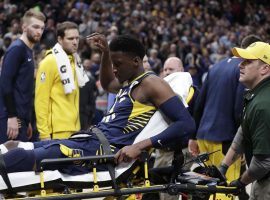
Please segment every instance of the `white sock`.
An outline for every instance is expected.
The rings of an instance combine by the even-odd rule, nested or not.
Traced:
[[[4,144],[1,144],[0,146],[1,154],[4,154],[8,152],[8,150]]]
[[[26,150],[33,150],[34,148],[34,144],[31,142],[19,142],[18,144],[18,148],[22,148]]]

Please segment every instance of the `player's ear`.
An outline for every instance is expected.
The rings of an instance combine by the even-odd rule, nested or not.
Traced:
[[[22,25],[22,31],[25,32],[27,27],[27,25],[28,24],[24,23]]]
[[[139,67],[141,59],[137,56],[135,57],[134,57],[133,61],[137,67],[138,65]]]

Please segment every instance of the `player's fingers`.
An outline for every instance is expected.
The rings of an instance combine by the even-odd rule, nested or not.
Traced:
[[[86,36],[87,39],[90,39],[96,36],[102,35],[100,33],[96,32],[94,33],[93,33],[89,35]]]
[[[118,164],[119,162],[120,157],[121,153],[121,148],[115,155],[115,163]]]

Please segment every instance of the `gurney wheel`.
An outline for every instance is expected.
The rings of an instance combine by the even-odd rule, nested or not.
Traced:
[[[174,184],[170,184],[172,185],[169,185],[167,189],[168,193],[168,194],[173,195],[177,195],[179,193],[176,186]]]
[[[46,196],[46,190],[42,189],[44,190],[41,190],[41,196]]]

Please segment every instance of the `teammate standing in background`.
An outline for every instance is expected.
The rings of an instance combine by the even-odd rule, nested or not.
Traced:
[[[44,23],[46,19],[44,14],[34,9],[29,9],[24,15],[22,19],[22,30],[23,32],[20,38],[14,41],[9,47],[4,56],[0,81],[0,144],[8,140],[14,140],[27,141],[32,135],[32,129],[30,123],[31,115],[32,111],[31,107],[32,103],[32,97],[34,77],[34,63],[33,52],[32,50],[35,44],[39,42],[43,33],[45,25]]]
[[[60,23],[57,28],[57,38],[58,42],[51,50],[47,52],[45,58],[40,62],[36,80],[35,99],[35,107],[37,122],[37,127],[40,134],[40,139],[43,140],[68,138],[73,133],[80,130],[79,105],[79,86],[84,86],[88,79],[78,56],[76,53],[78,49],[79,39],[79,34],[78,27],[74,22],[65,21],[67,22]]]

